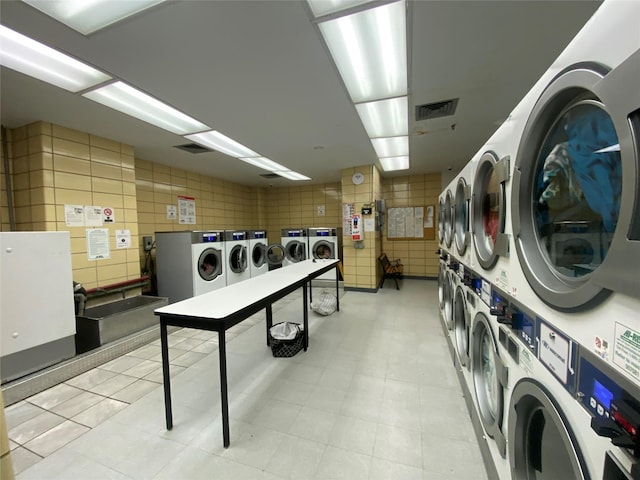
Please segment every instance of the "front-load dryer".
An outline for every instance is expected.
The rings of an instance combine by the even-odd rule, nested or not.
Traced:
[[[455,248],[451,248],[452,253],[464,264],[473,268],[471,253],[473,247],[471,245],[471,230],[470,226],[471,204],[471,183],[473,180],[473,174],[476,162],[470,161],[463,169],[456,180],[455,189],[453,196],[453,210],[452,214],[453,232],[453,244]]]
[[[613,291],[640,298],[640,290],[637,286],[637,273],[640,268],[640,187],[637,182],[640,175],[640,89],[637,82],[640,69],[640,42],[635,24],[635,51],[617,66],[611,69],[604,61],[584,61],[566,66],[550,81],[533,106],[524,130],[515,166],[512,194],[512,225],[518,259],[527,281],[539,299],[556,310],[575,311],[588,309],[601,302]],[[617,55],[616,49],[618,34],[593,29],[612,56]],[[639,8],[636,3],[635,18],[639,18]]]
[[[306,229],[287,228],[281,230],[281,243],[285,253],[285,257],[283,261],[283,267],[303,261],[308,258],[307,252],[308,246],[306,235]]]
[[[178,232],[155,232],[156,254],[156,268],[159,296],[167,297],[170,303],[175,302],[221,288],[226,286],[225,247],[223,231],[182,231]]]
[[[311,227],[307,229],[308,253],[309,258],[316,259],[341,259],[342,251],[342,228]],[[336,277],[335,272],[331,271],[325,273],[318,277],[318,279],[335,281]]]
[[[226,261],[227,273],[227,285],[231,285],[250,278],[249,241],[248,236],[248,232],[244,230],[228,230],[224,232],[225,236]]]

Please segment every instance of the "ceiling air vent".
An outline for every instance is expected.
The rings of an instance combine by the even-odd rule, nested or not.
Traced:
[[[269,179],[278,178],[282,178],[281,176],[275,173],[268,173],[264,174],[260,174],[260,176]]]
[[[180,149],[189,153],[196,154],[214,151],[212,150],[194,143],[190,143],[188,144],[178,145],[174,147]]]
[[[459,98],[447,100],[420,105],[415,106],[415,120],[419,121],[442,117],[454,115],[459,99]]]

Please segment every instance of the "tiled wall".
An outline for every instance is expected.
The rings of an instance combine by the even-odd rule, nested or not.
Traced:
[[[379,268],[377,264],[377,258],[380,251],[380,241],[379,232],[365,232],[365,237],[363,242],[364,248],[360,249],[354,248],[354,243],[349,236],[344,238],[344,257],[343,261],[345,274],[344,283],[345,287],[355,288],[374,291],[377,286],[379,275]],[[355,203],[355,213],[360,212],[363,206],[372,204],[381,190],[380,185],[380,176],[376,167],[372,165],[352,168],[342,170],[342,203]],[[364,181],[358,185],[353,184],[352,177],[355,172],[363,173]],[[371,218],[375,218],[373,212]]]
[[[441,174],[430,174],[394,177],[382,180],[383,196],[386,201],[386,208],[412,206],[424,206],[433,205],[435,214],[434,219],[434,228],[435,236],[433,240],[388,240],[387,235],[386,224],[383,230],[382,247],[390,259],[400,258],[404,267],[404,273],[409,276],[436,277],[438,269],[438,255],[434,252],[438,249],[437,238],[437,201],[441,188]]]
[[[326,227],[336,228],[341,227],[341,189],[339,183],[326,183],[328,184],[306,185],[291,187],[269,188],[263,189],[265,198],[266,226],[270,242],[279,242],[282,228],[291,228]],[[319,212],[319,207],[324,207],[324,213]]]
[[[4,151],[2,154],[3,159],[0,162],[0,231],[10,231],[10,221],[8,205],[6,179],[5,172]],[[9,158],[12,158],[12,146],[11,142],[12,134],[11,130],[6,130],[7,144],[9,151]],[[0,134],[0,148],[2,147],[4,139],[5,130],[3,128]]]
[[[376,199],[385,198],[387,207],[435,205],[441,188],[441,174],[408,176],[383,179],[373,165],[344,169],[340,183],[271,188],[245,186],[134,158],[132,148],[109,140],[42,122],[9,131],[17,230],[70,230],[72,239],[74,279],[89,288],[139,277],[146,261],[141,237],[163,231],[200,229],[267,228],[271,242],[280,241],[280,229],[290,227],[342,227],[342,203],[356,203],[356,210]],[[377,232],[366,232],[365,249],[354,249],[350,237],[344,237],[343,260],[346,286],[365,289],[375,289],[380,277],[377,257],[384,250],[390,258],[401,258],[407,274],[415,276],[435,276],[437,272],[436,241],[388,241],[384,227],[382,236]],[[111,260],[87,261],[85,227],[66,227],[64,219],[64,204],[112,206],[116,211],[116,223],[108,227],[113,237],[115,228],[131,230],[133,247],[125,250],[111,249]],[[185,225],[167,219],[166,205],[176,205],[179,195],[194,197],[196,204],[196,225]],[[2,231],[10,230],[3,175],[0,210]],[[356,171],[363,173],[366,180],[360,185],[354,185],[350,179]]]
[[[159,231],[203,230],[212,229],[220,230],[229,229],[257,229],[266,227],[266,209],[263,189],[241,185],[143,160],[136,158],[135,163],[138,221],[140,236],[140,263],[145,266],[145,254],[142,243],[142,235],[152,235]],[[178,206],[178,196],[195,197],[196,213],[196,224],[179,224],[178,219],[167,219],[167,205]]]
[[[138,228],[133,151],[131,147],[106,139],[44,122],[37,122],[11,131],[13,173],[12,177],[16,224],[16,231],[70,231],[73,274],[73,278],[88,288],[110,284],[140,277],[138,253]],[[111,259],[97,260],[87,260],[86,227],[67,227],[65,220],[65,204],[90,205],[114,208],[114,224],[104,224],[102,228],[108,228],[111,240]],[[130,230],[132,247],[127,249],[115,249],[115,230]],[[3,215],[3,230],[7,230],[5,220]]]

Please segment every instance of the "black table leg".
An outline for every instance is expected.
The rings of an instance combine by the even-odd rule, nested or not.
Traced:
[[[171,430],[173,426],[172,417],[171,392],[170,387],[170,373],[167,332],[167,324],[163,321],[161,316],[160,323],[161,351],[162,357],[163,378],[164,392],[165,407],[166,425],[168,430]]]
[[[270,303],[266,308],[266,328],[267,346],[270,346],[270,337],[269,333],[270,329],[273,325],[272,306]]]
[[[338,264],[336,264],[336,269],[335,267],[336,273],[336,293],[337,307],[337,311],[341,310],[340,309],[339,292],[339,271]]]
[[[306,351],[308,347],[309,340],[308,325],[308,306],[307,291],[306,282],[303,289],[303,324],[304,328],[303,341],[304,351]]]
[[[223,438],[223,442],[224,448],[228,448],[230,444],[229,423],[228,398],[227,381],[226,354],[226,349],[225,330],[218,331],[219,351],[220,377],[221,400],[222,416]]]
[[[309,302],[313,302],[312,293],[312,283],[310,278],[308,283],[309,287]]]

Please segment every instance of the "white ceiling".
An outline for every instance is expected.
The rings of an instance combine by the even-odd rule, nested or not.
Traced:
[[[294,182],[282,178],[264,179],[265,171],[217,152],[193,155],[173,148],[190,141],[4,67],[1,71],[1,122],[10,129],[40,119],[133,145],[136,157],[248,185],[277,186],[340,181],[340,169],[375,163],[377,157],[312,19],[306,2],[290,1],[171,1],[86,37],[50,18],[19,0],[3,0],[0,4],[0,21],[6,26],[85,61],[162,100],[276,162],[312,178],[311,182]],[[461,169],[478,150],[599,6],[600,1],[409,1],[408,6],[410,89],[410,171],[383,173],[383,177]],[[460,97],[455,116],[414,122],[414,105]]]

